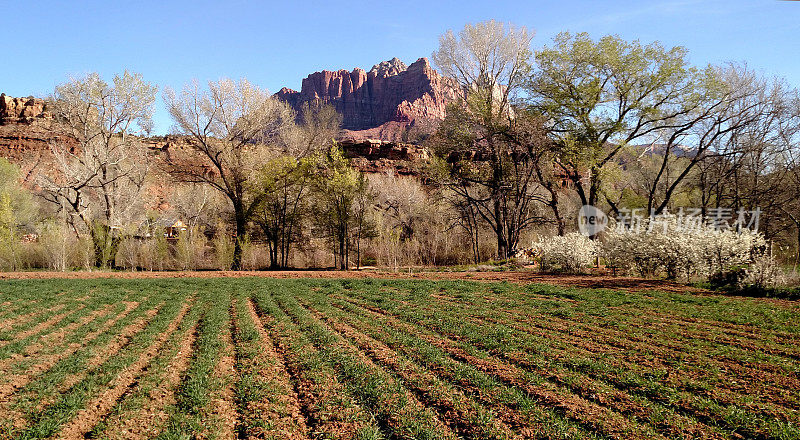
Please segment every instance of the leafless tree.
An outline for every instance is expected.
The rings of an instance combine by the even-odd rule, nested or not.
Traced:
[[[516,130],[522,125],[512,103],[529,75],[531,52],[530,48],[531,34],[525,27],[520,28],[493,21],[465,26],[457,37],[451,30],[440,37],[439,49],[433,55],[434,61],[443,73],[456,79],[464,92],[465,101],[449,108],[447,117],[431,140],[439,156],[444,159],[446,183],[470,208],[463,212],[476,214],[491,227],[496,237],[498,257],[504,259],[514,255],[521,231],[535,222],[541,221],[542,217],[534,214],[535,188],[538,176],[533,165],[539,158],[539,151],[546,139],[542,136],[532,136],[533,130],[526,134]]]
[[[59,129],[66,132],[66,139],[75,140],[54,142],[51,146],[57,166],[53,173],[43,173],[40,180],[45,199],[70,212],[69,219],[76,233],[80,231],[90,234],[94,245],[95,265],[99,267],[113,264],[121,238],[120,230],[133,220],[135,211],[141,207],[140,197],[147,173],[146,148],[142,145],[138,136],[149,134],[156,88],[142,79],[141,75],[127,72],[114,77],[111,84],[107,83],[96,73],[74,79],[57,87],[50,104]]]
[[[272,97],[265,91],[244,80],[237,81],[223,79],[216,82],[210,82],[204,91],[196,82],[186,86],[179,95],[169,88],[165,94],[165,100],[177,133],[183,135],[189,147],[188,151],[169,151],[166,162],[167,169],[178,181],[208,184],[229,199],[233,209],[236,238],[231,270],[240,270],[242,266],[242,241],[246,233],[247,223],[260,199],[247,190],[247,180],[269,157],[269,145],[277,142],[294,126],[295,112],[285,103]]]

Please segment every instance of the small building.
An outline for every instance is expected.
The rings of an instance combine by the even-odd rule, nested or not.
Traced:
[[[168,220],[162,222],[164,232],[164,236],[168,239],[178,239],[181,232],[187,230],[187,227],[181,220],[177,219],[175,220]]]

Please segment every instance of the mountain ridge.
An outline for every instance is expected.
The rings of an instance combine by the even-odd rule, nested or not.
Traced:
[[[361,68],[355,68],[351,71],[343,70],[323,70],[310,74],[302,81],[301,90],[297,91],[285,87],[273,95],[288,103],[297,110],[305,103],[326,103],[332,105],[342,116],[342,138],[354,140],[377,139],[385,141],[400,141],[408,130],[415,127],[429,130],[445,117],[447,105],[459,99],[462,94],[456,82],[439,74],[430,64],[427,58],[420,58],[408,66],[396,57],[374,65],[368,72]]]

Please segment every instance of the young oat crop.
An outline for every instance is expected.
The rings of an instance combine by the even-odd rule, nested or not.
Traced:
[[[548,286],[456,281],[236,279],[110,280],[9,280],[0,284],[0,434],[1,439],[190,439],[527,439],[800,438],[800,329],[796,328],[800,307],[796,302],[707,295],[561,288]]]

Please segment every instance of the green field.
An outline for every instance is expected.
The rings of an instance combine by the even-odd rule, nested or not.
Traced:
[[[51,438],[181,439],[196,438],[354,439],[629,438],[800,438],[800,303],[722,296],[557,288],[552,286],[456,281],[222,279],[92,280],[21,280],[0,282],[0,438],[17,439]]]

